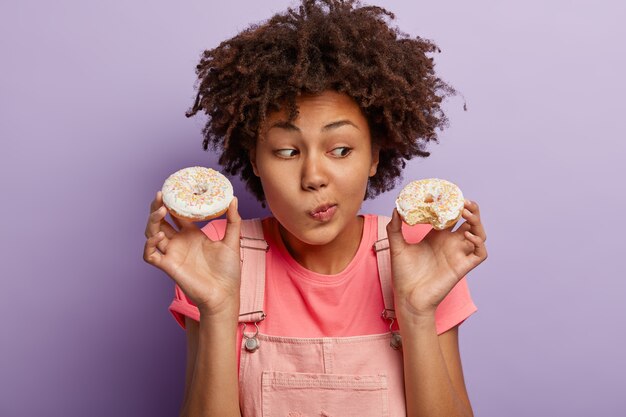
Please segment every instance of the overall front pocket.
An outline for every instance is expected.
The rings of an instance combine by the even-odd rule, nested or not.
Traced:
[[[362,375],[299,373],[270,371],[265,371],[262,375],[262,401],[263,417],[388,417],[389,413],[387,376],[383,374],[377,375]]]

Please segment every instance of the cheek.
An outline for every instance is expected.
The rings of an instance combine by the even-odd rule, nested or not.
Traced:
[[[358,165],[356,170],[354,166],[349,169],[344,170],[341,174],[337,176],[337,180],[341,188],[347,191],[351,191],[356,194],[364,191],[367,187],[370,175],[370,166],[365,163]]]
[[[284,182],[275,181],[274,179],[265,177],[261,177],[262,179],[261,181],[265,195],[266,195],[266,199],[270,199],[274,200],[279,199],[285,194],[284,186]]]
[[[294,176],[283,173],[269,172],[265,169],[261,169],[260,179],[267,204],[271,211],[276,211],[281,210],[282,207],[288,206],[289,201],[296,200],[292,195]]]

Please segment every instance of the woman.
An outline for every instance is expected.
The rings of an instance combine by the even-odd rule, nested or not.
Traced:
[[[398,416],[472,416],[472,411],[464,382],[458,346],[458,325],[475,311],[464,276],[486,258],[485,235],[477,203],[466,201],[462,224],[455,232],[431,230],[429,226],[404,227],[395,209],[385,230],[377,232],[378,216],[358,214],[363,199],[393,188],[407,158],[427,155],[423,147],[447,121],[438,105],[444,96],[455,91],[434,75],[432,60],[424,55],[437,49],[429,40],[409,39],[386,24],[385,16],[394,17],[384,9],[330,1],[304,1],[299,10],[289,10],[245,31],[205,54],[198,67],[199,93],[190,115],[202,109],[210,116],[203,143],[221,151],[220,162],[230,174],[239,174],[253,194],[270,208],[273,216],[263,220],[261,236],[269,246],[262,269],[264,320],[247,320],[240,308],[247,296],[241,290],[251,277],[240,268],[242,225],[234,199],[224,220],[213,221],[201,230],[192,223],[176,220],[176,229],[165,220],[166,211],[159,192],[152,204],[143,259],[166,272],[176,282],[176,298],[169,309],[187,330],[188,354],[185,396],[181,415]],[[388,331],[402,335],[402,347],[396,351],[389,346]],[[387,233],[389,246],[372,252],[371,246]],[[384,294],[389,284],[393,296],[391,309]],[[260,341],[260,345],[248,350],[247,340]],[[239,321],[251,326],[245,332]],[[391,266],[385,270],[385,255]]]

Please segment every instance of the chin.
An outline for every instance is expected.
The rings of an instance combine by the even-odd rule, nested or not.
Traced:
[[[304,244],[314,246],[322,246],[332,242],[338,237],[338,232],[336,231],[337,225],[333,224],[335,222],[331,222],[327,223],[314,223],[313,227],[299,228],[297,226],[294,228],[285,228],[281,222],[281,227],[293,238]]]

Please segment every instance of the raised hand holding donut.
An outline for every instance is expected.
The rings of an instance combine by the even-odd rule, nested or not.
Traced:
[[[211,315],[225,312],[235,315],[239,304],[240,264],[239,242],[241,221],[237,208],[237,199],[233,197],[227,208],[227,223],[224,239],[212,242],[192,221],[171,216],[178,229],[178,231],[164,219],[168,211],[163,203],[162,192],[159,191],[150,207],[151,212],[149,216],[145,234],[147,239],[144,248],[143,260],[168,274],[194,303],[202,313]]]
[[[485,245],[486,235],[480,217],[478,203],[463,200],[463,204],[453,216],[466,221],[454,232],[452,230],[456,222],[441,230],[434,228],[417,244],[408,244],[401,233],[402,219],[397,210],[394,208],[392,219],[387,228],[390,245],[396,312],[400,309],[419,315],[432,315],[440,303],[461,278],[487,258],[487,253]]]

